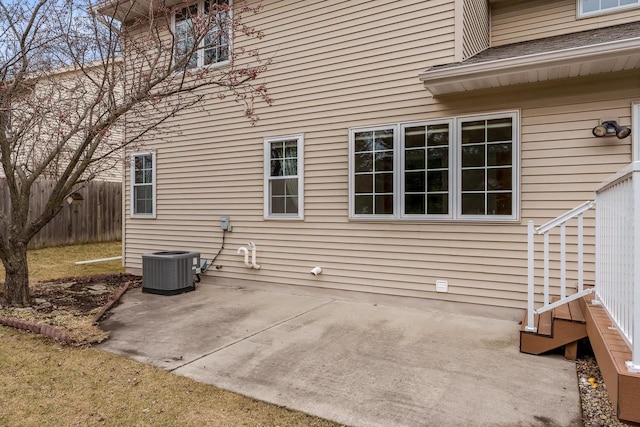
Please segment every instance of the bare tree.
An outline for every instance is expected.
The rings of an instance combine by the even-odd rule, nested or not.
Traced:
[[[250,7],[239,0],[231,7],[227,0],[207,1],[194,8],[193,1],[173,2],[171,7],[159,0],[106,0],[95,4],[90,0],[38,0],[26,2],[21,0],[0,1],[0,161],[10,200],[10,210],[0,213],[0,257],[6,271],[3,294],[5,305],[25,306],[30,304],[27,255],[28,242],[59,212],[66,197],[79,186],[95,177],[120,151],[162,131],[162,123],[172,116],[199,106],[205,96],[215,92],[219,98],[233,97],[253,125],[257,119],[253,103],[271,104],[266,86],[258,80],[270,62],[261,58],[255,49],[231,48],[230,35],[248,40],[262,38],[261,32],[244,24],[243,16],[260,12],[260,7]],[[29,202],[33,184],[43,178],[56,180],[43,211],[32,213]],[[211,62],[221,62],[220,66],[204,66]]]

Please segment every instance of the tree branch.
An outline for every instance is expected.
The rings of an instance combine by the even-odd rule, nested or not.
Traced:
[[[258,99],[267,105],[271,103],[265,84],[256,84],[258,76],[265,72],[271,61],[260,59],[255,50],[240,49],[229,53],[229,65],[189,69],[189,59],[202,53],[208,33],[230,29],[245,34],[248,39],[262,37],[262,33],[245,25],[241,19],[243,13],[253,9],[242,6],[232,14],[231,23],[216,16],[192,16],[191,45],[175,54],[179,36],[173,33],[171,22],[173,10],[162,5],[145,17],[133,16],[135,10],[129,0],[114,2],[125,12],[120,17],[124,23],[115,25],[115,16],[82,15],[78,6],[86,3],[82,0],[40,0],[34,7],[11,10],[0,1],[0,12],[5,20],[12,20],[11,32],[20,43],[19,56],[0,62],[0,101],[11,101],[12,127],[10,136],[0,128],[0,161],[7,178],[13,212],[5,219],[13,237],[28,241],[58,213],[64,200],[74,187],[93,178],[102,165],[127,147],[135,147],[153,136],[166,135],[171,131],[165,123],[171,118],[202,105],[207,88],[217,88],[222,102],[227,95],[242,104],[252,124],[257,120],[253,105]],[[54,179],[53,188],[41,212],[30,212],[29,200],[32,184],[42,178]],[[125,45],[124,56],[119,56]]]

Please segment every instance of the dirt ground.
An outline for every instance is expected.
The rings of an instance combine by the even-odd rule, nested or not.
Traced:
[[[122,287],[128,284],[130,288],[140,286],[141,280],[138,276],[118,273],[114,274],[58,279],[37,283],[32,289],[32,295],[35,310],[44,313],[50,313],[60,309],[82,315],[90,313],[106,305]]]
[[[102,309],[114,299],[125,287],[132,288],[141,286],[141,277],[120,273],[57,279],[37,283],[31,288],[32,302],[32,307],[24,308],[14,308],[0,307],[0,317],[19,319],[40,324],[44,323],[64,330],[76,344],[86,344],[103,341],[108,338],[108,333],[99,329],[97,316],[101,314]],[[108,312],[103,315],[108,317]]]

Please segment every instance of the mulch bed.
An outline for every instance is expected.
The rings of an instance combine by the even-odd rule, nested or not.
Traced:
[[[108,333],[99,329],[98,321],[105,316],[127,290],[141,286],[141,277],[129,274],[111,274],[57,279],[38,283],[31,287],[32,307],[24,308],[16,308],[0,307],[0,324],[46,335],[66,344],[84,345],[103,341],[108,338]]]

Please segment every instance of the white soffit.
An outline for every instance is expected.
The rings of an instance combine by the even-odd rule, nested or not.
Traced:
[[[640,37],[623,40],[515,57],[452,66],[428,70],[418,75],[426,88],[435,96],[491,88],[501,87],[575,77],[587,76],[640,68]]]
[[[161,7],[173,7],[183,2],[180,0],[104,0],[96,4],[92,9],[98,13],[105,16],[112,17],[117,20],[123,22],[150,16],[156,10]]]

